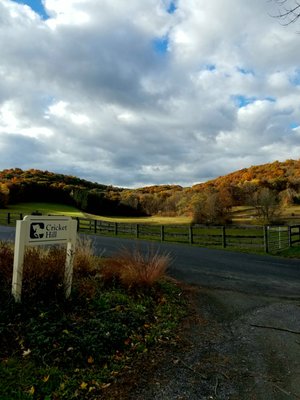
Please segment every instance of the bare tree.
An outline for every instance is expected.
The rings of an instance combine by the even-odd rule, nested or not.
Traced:
[[[288,25],[293,23],[299,19],[300,17],[300,3],[296,0],[269,0],[271,1],[277,5],[278,9],[278,13],[272,16],[281,20],[283,25]]]
[[[263,223],[268,224],[274,222],[279,218],[280,214],[280,205],[276,193],[267,188],[262,188],[254,193],[249,200],[251,205],[255,208],[256,212],[256,216],[258,220],[259,220]]]

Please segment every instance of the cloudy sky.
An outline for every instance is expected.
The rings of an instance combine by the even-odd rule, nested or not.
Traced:
[[[126,0],[0,0],[0,169],[18,167],[24,169],[33,168],[74,175],[86,179],[116,186],[137,187],[153,184],[179,184],[186,186],[225,174],[244,167],[279,160],[300,159],[300,34],[300,22],[284,27],[279,20],[270,16],[278,13],[278,9],[269,0]]]

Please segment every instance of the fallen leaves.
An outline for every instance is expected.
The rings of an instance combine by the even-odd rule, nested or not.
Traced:
[[[25,350],[24,350],[22,354],[23,357],[26,357],[30,355],[31,354],[31,350],[29,349]]]
[[[94,362],[94,358],[91,356],[89,356],[87,360],[88,364],[93,364]]]

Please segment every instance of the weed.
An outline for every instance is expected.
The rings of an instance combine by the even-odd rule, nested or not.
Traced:
[[[109,279],[116,278],[127,287],[146,286],[144,287],[151,286],[164,276],[171,261],[171,258],[169,254],[160,254],[157,250],[156,252],[149,250],[147,254],[143,254],[138,248],[131,250],[124,248],[119,254],[106,260],[104,266],[101,271],[104,279]]]
[[[9,242],[1,241],[0,244],[0,284],[2,287],[10,284],[11,283],[12,275],[12,270],[14,254],[12,244]]]
[[[30,247],[26,249],[24,258],[23,279],[23,296],[26,298],[41,298],[45,300],[63,291],[62,288],[65,259],[65,251],[59,247],[44,248],[38,247]]]

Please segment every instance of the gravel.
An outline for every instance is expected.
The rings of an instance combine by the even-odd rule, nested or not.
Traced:
[[[155,349],[124,373],[105,395],[104,399],[165,400],[261,400],[273,400],[300,399],[300,312],[299,301],[279,299],[272,297],[256,296],[230,291],[207,289],[195,286],[185,286],[184,290],[189,300],[190,305],[188,317],[184,320],[178,334],[177,344]],[[285,330],[299,332],[294,333]]]

